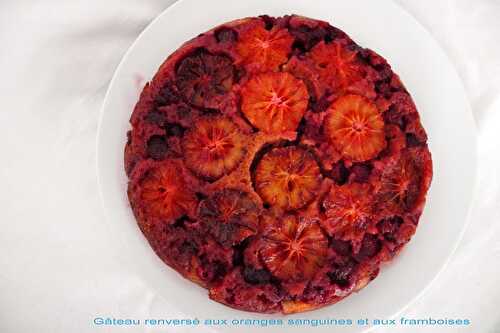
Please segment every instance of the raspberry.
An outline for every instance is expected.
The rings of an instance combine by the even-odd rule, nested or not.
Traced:
[[[341,161],[333,165],[330,175],[333,179],[338,185],[342,185],[346,183],[349,177],[350,173],[351,172],[347,169],[342,161]]]
[[[349,241],[345,241],[333,238],[331,241],[331,247],[335,252],[336,253],[341,256],[348,256],[352,254],[352,247]]]
[[[364,261],[373,257],[378,254],[378,253],[381,249],[382,245],[380,241],[377,237],[377,236],[369,234],[365,234],[365,235],[362,241],[360,250],[359,251],[354,257],[358,262]]]
[[[174,104],[180,101],[180,97],[178,92],[171,82],[168,82],[163,86],[155,100],[155,104],[158,106],[164,106],[172,104]]]
[[[267,270],[263,269],[256,269],[252,267],[248,266],[245,266],[243,273],[244,278],[247,283],[256,285],[260,284],[264,284],[269,282],[271,278],[270,274]]]
[[[198,175],[209,180],[215,180],[234,170],[240,162],[245,152],[243,135],[235,124],[229,119],[225,117],[205,117],[198,120],[195,127],[191,128],[184,137],[183,144],[184,157],[187,166]]]
[[[351,173],[353,174],[353,181],[361,183],[369,182],[368,181],[371,173],[372,167],[368,164],[354,164],[351,169]]]
[[[403,222],[404,222],[402,218],[399,216],[394,216],[386,218],[385,218],[378,222],[377,225],[377,230],[378,228],[380,234],[383,235],[386,240],[392,242],[396,240],[395,236]]]
[[[280,311],[280,303],[283,297],[282,293],[273,285],[268,283],[262,284],[252,284],[247,282],[244,278],[241,267],[233,270],[227,274],[222,282],[209,289],[211,299],[241,310],[251,311],[265,313],[271,313]]]
[[[170,161],[166,161],[149,171],[140,184],[141,188],[140,199],[148,213],[158,218],[172,221],[179,218],[185,214],[192,212],[196,208],[197,202],[196,196],[186,185],[183,179],[179,176],[181,173],[179,166]]]
[[[236,41],[237,39],[237,33],[232,29],[227,27],[223,27],[216,30],[215,35],[217,42],[222,43],[232,43]]]
[[[162,160],[166,155],[168,151],[168,146],[166,136],[154,135],[148,140],[146,149],[147,151],[148,156],[154,159],[155,160]]]
[[[188,273],[193,270],[193,262],[199,252],[199,236],[183,229],[178,229],[173,232],[174,227],[170,226],[166,227],[162,226],[156,230],[160,229],[158,242],[155,243],[155,249],[162,259],[172,264],[175,268],[180,270],[181,274],[186,274],[195,277],[195,276]]]
[[[226,247],[234,246],[250,236],[255,234],[258,227],[258,221],[259,211],[256,203],[250,197],[247,193],[232,189],[226,189],[217,192],[207,199],[203,200],[199,206],[199,211],[198,215],[203,226],[219,243]]]
[[[245,65],[256,65],[265,70],[276,70],[278,66],[286,62],[288,55],[291,51],[291,46],[293,42],[293,38],[285,29],[274,27],[270,30],[266,30],[262,25],[258,25],[250,29],[241,32],[239,40],[236,46],[236,50],[242,58]]]
[[[362,96],[354,95],[346,95],[337,99],[330,107],[326,118],[324,124],[327,137],[344,156],[354,161],[362,162],[374,158],[381,151],[385,148],[386,144],[384,129],[384,122],[375,105]]]
[[[296,147],[285,147],[283,148],[276,148],[265,154],[257,166],[255,173],[255,184],[256,190],[265,202],[273,206],[277,206],[286,210],[292,210],[302,208],[311,202],[314,198],[318,191],[322,178],[319,167],[312,154],[304,149]]]
[[[231,59],[224,55],[214,55],[204,50],[199,50],[181,61],[177,69],[177,78],[176,83],[181,93],[186,100],[194,105],[199,107],[214,108],[218,108],[217,98],[225,94],[230,91],[233,83],[234,69]]]
[[[157,110],[152,110],[145,116],[145,120],[149,123],[154,124],[161,127],[162,126],[166,123],[167,119],[166,114]]]
[[[327,273],[327,275],[330,279],[332,283],[334,283],[340,287],[343,288],[347,287],[351,284],[352,280],[352,276],[356,268],[356,264],[351,260],[344,265],[339,265],[335,264],[332,271]]]
[[[299,124],[307,108],[309,96],[305,84],[290,74],[281,73],[266,73],[255,76],[242,88],[242,111],[251,124],[264,132],[275,133],[295,131]]]
[[[304,220],[299,220],[294,216],[289,215],[284,218],[274,220],[271,224],[269,229],[263,235],[263,245],[260,251],[261,256],[266,266],[274,276],[286,280],[302,280],[312,278],[314,274],[325,264],[328,245],[328,240],[317,223]]]
[[[298,49],[301,53],[308,51],[315,45],[319,42],[323,40],[327,40],[332,41],[335,37],[336,33],[334,29],[329,27],[319,26],[313,27],[309,27],[304,24],[292,29],[291,29],[290,33],[295,37],[295,41],[293,46]]]

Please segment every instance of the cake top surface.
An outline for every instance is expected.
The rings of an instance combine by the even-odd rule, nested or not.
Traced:
[[[377,275],[381,263],[392,259],[410,239],[416,230],[432,175],[432,165],[425,132],[411,97],[386,60],[373,51],[358,46],[347,34],[325,22],[297,16],[273,17],[264,16],[234,21],[221,25],[189,41],[167,58],[153,79],[144,89],[131,117],[131,126],[125,151],[125,167],[129,179],[128,196],[139,226],[155,251],[166,263],[187,278],[207,288],[212,299],[236,308],[249,311],[293,313],[312,309],[336,302],[364,286]]]

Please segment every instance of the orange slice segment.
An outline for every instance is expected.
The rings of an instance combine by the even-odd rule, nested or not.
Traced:
[[[234,69],[231,59],[224,55],[214,55],[204,50],[200,50],[193,54],[188,56],[181,61],[177,69],[177,78],[176,83],[181,93],[187,101],[197,106],[210,108],[217,107],[215,103],[216,97],[220,97],[230,91],[233,83]]]
[[[325,119],[324,127],[327,136],[334,145],[345,157],[358,162],[365,161],[375,157],[386,145],[384,130],[384,122],[375,104],[363,97],[358,95],[346,95],[339,98],[329,107],[328,114]]]
[[[309,97],[305,84],[290,73],[266,73],[255,76],[242,88],[242,111],[251,124],[264,132],[273,133],[287,132],[296,130],[307,108]]]
[[[245,152],[243,135],[235,124],[230,119],[223,117],[206,117],[198,120],[195,127],[191,128],[184,137],[183,144],[184,158],[187,166],[198,175],[209,180],[215,180],[234,170],[240,162]]]
[[[203,227],[220,243],[224,246],[229,247],[236,245],[248,237],[255,234],[258,227],[259,215],[258,205],[253,201],[247,193],[233,189],[225,189],[214,194],[200,203],[198,216]]]
[[[279,207],[285,210],[292,210],[302,208],[311,202],[315,197],[320,186],[322,177],[320,173],[320,169],[312,154],[302,148],[294,147],[274,148],[262,158],[256,169],[255,176],[255,184],[257,193],[261,196],[264,201],[270,205]]]
[[[302,280],[312,278],[317,271],[322,267],[325,261],[328,247],[328,240],[317,223],[303,220],[299,221],[295,216],[286,216],[285,218],[274,221],[270,229],[264,233],[263,238],[264,244],[260,251],[261,256],[264,263],[271,273],[277,277],[284,280]]]
[[[401,210],[406,211],[414,209],[422,204],[426,198],[424,194],[429,186],[430,178],[431,161],[429,153],[425,150],[421,149],[409,149],[402,152],[398,160],[388,165],[384,170],[381,177],[381,183],[379,192],[377,195],[379,200],[383,206],[389,207],[393,210],[397,211]]]
[[[256,64],[260,66],[265,70],[276,70],[280,64],[285,63],[291,50],[291,46],[293,42],[293,38],[286,29],[275,27],[270,30],[266,30],[261,24],[254,27],[255,28],[240,32],[239,41],[236,47],[236,50],[243,59],[243,63],[248,65],[252,64]]]
[[[360,184],[354,183],[346,185],[333,187],[323,202],[323,206],[325,210],[326,220],[322,221],[323,228],[331,235],[341,235],[343,239],[355,239],[358,233],[364,234],[372,217],[372,209],[371,200],[372,196],[370,188],[367,184]]]
[[[197,203],[196,197],[192,191],[190,191],[184,182],[182,177],[178,176],[182,173],[176,164],[170,162],[166,162],[149,171],[141,183],[141,188],[140,199],[149,213],[155,217],[167,220],[174,220],[179,218],[183,215],[193,211],[196,207]]]
[[[364,74],[361,64],[357,61],[357,52],[351,50],[337,42],[334,42],[327,44],[323,41],[320,42],[311,49],[310,55],[311,59],[315,62],[317,70],[324,81],[328,82],[334,89],[343,89],[362,78]]]

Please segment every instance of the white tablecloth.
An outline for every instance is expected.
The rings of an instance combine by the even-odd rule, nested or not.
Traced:
[[[108,244],[113,241],[105,226],[96,180],[96,135],[99,112],[106,88],[121,57],[142,29],[173,1],[146,0],[1,0],[0,6],[0,206],[2,210],[0,237],[0,333],[23,332],[127,332],[125,329],[97,328],[91,323],[96,314],[123,317],[142,317],[173,312],[140,277],[123,271]],[[470,318],[473,324],[467,328],[429,328],[418,332],[500,332],[500,213],[500,15],[500,2],[496,0],[457,0],[423,1],[397,0],[429,30],[444,48],[463,79],[479,131],[479,175],[471,222],[462,241],[449,266],[423,297],[406,310],[405,317],[453,317]],[[417,332],[398,328],[376,332]]]

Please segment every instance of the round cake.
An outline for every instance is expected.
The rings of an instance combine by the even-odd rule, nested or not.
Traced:
[[[241,310],[268,313],[281,312],[287,314],[310,310],[334,303],[361,289],[377,276],[380,266],[394,258],[416,231],[432,176],[432,165],[426,134],[411,96],[385,59],[373,51],[359,46],[347,34],[323,21],[293,15],[276,18],[265,16],[237,20],[219,26],[188,41],[167,58],[151,81],[144,88],[131,117],[131,125],[125,150],[125,168],[129,179],[128,197],[139,227],[158,256],[184,277],[207,289],[210,299]]]

